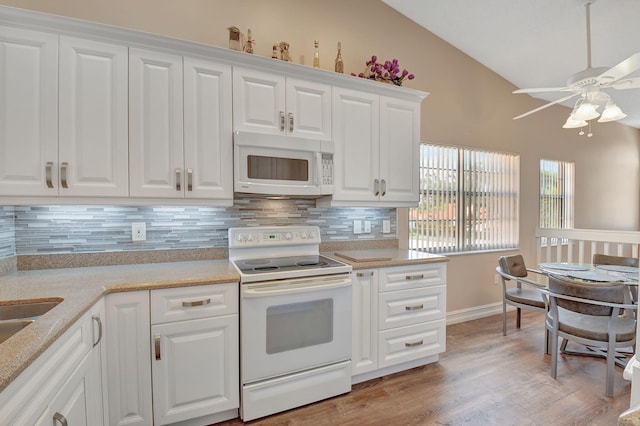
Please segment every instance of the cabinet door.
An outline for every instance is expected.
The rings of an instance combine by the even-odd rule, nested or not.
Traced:
[[[52,402],[47,416],[40,417],[43,425],[55,425],[62,424],[88,426],[103,424],[101,398],[95,398],[101,394],[100,361],[100,354],[98,350],[92,350],[78,366],[70,378],[62,387]]]
[[[287,77],[286,85],[286,106],[287,110],[286,119],[286,126],[287,134],[298,137],[325,140],[331,140],[331,86],[326,84],[311,82]]]
[[[57,175],[58,149],[58,35],[0,26],[0,196],[54,196],[58,194]]]
[[[156,325],[152,327],[154,357],[152,362],[154,406],[154,424],[163,425],[211,414],[239,407],[239,383],[238,372],[239,346],[238,315],[223,316]]]
[[[416,206],[419,198],[419,160],[420,104],[381,96],[380,105],[380,159],[381,201],[392,202],[400,202],[407,206]]]
[[[284,134],[286,129],[285,122],[285,76],[237,67],[233,67],[233,116],[234,130],[273,134]]]
[[[59,128],[60,196],[128,196],[128,48],[123,46],[60,36],[60,80]]]
[[[129,65],[129,83],[130,95],[129,102],[130,196],[135,197],[184,198],[183,111],[183,72],[182,57],[159,52],[130,48]]]
[[[353,313],[352,330],[353,328],[352,347],[352,376],[375,370],[377,367],[377,355],[378,350],[377,337],[378,276],[377,270],[363,270],[352,273],[352,293]]]
[[[151,367],[149,362],[151,355],[149,346],[150,338],[149,291],[132,292],[116,293],[108,295],[106,301],[106,327],[105,342],[106,346],[108,387],[107,402],[109,425],[153,425],[152,410]]]
[[[232,115],[229,107],[232,101],[232,78],[230,66],[207,61],[184,58],[184,148],[187,198],[202,198],[226,200],[231,204],[233,199],[232,138]]]
[[[333,122],[333,137],[335,144],[334,167],[334,177],[335,191],[333,197],[333,201],[357,202],[376,201],[379,197],[376,193],[376,179],[378,179],[379,151],[379,96],[346,89],[334,88],[332,112]]]

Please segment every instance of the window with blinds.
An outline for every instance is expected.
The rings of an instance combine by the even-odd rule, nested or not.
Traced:
[[[573,228],[574,212],[575,163],[568,162],[540,159],[540,173],[539,228],[558,228],[562,229]]]
[[[420,153],[421,193],[418,207],[409,210],[409,248],[436,253],[491,250],[516,247],[518,243],[519,195],[519,155],[447,146],[442,146],[422,143]]]

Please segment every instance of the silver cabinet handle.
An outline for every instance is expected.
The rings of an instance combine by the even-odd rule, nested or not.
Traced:
[[[192,191],[193,189],[193,170],[191,169],[187,169],[187,191]]]
[[[57,422],[61,424],[63,426],[68,426],[68,424],[67,420],[64,415],[63,415],[58,412],[55,412],[53,416],[54,423]]]
[[[155,336],[154,334],[154,339],[155,359],[157,360],[161,360],[161,348],[160,344],[161,342],[161,338],[160,334],[156,334]]]
[[[211,303],[211,299],[207,297],[207,299],[200,300],[187,302],[185,301],[182,302],[182,306],[185,307],[191,307],[207,305]]]
[[[422,304],[418,305],[410,306],[405,306],[405,309],[406,311],[419,310],[423,309],[424,305]]]
[[[176,179],[176,191],[181,191],[181,169],[175,169]]]
[[[424,278],[424,274],[421,274],[417,275],[406,275],[405,278],[407,280],[417,280],[422,279]]]
[[[61,184],[62,188],[68,188],[67,175],[68,162],[62,162],[60,165],[60,174]]]
[[[384,179],[382,179],[381,182],[382,191],[381,196],[385,196],[386,194],[386,180]]]
[[[280,130],[284,132],[285,130],[285,116],[284,111],[280,111]]]
[[[52,174],[53,162],[47,162],[45,168],[46,184],[48,188],[54,188],[52,180]]]
[[[93,343],[93,347],[97,346],[100,342],[102,338],[103,333],[102,322],[99,316],[97,315],[92,315],[92,320],[96,322],[98,326],[98,336],[97,340]]]
[[[374,274],[374,272],[372,271],[370,271],[366,273],[361,272],[357,272],[356,275],[358,277],[373,276]]]
[[[420,340],[416,342],[406,343],[405,342],[405,347],[409,348],[410,347],[414,347],[419,346],[423,344],[423,340]]]
[[[289,113],[288,115],[289,119],[289,132],[293,132],[294,128],[294,118],[293,113]]]
[[[375,179],[374,182],[374,195],[377,196],[379,195],[380,191],[380,181],[377,179]]]

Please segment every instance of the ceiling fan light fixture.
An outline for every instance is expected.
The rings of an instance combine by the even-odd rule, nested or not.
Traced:
[[[565,123],[562,127],[567,129],[578,128],[586,126],[588,124],[586,121],[582,120],[577,120],[573,118],[571,114],[570,114]]]
[[[607,122],[619,120],[627,116],[616,104],[612,102],[608,102],[605,108],[602,113],[601,117],[598,120],[598,122]]]
[[[598,117],[601,115],[597,111],[598,105],[587,102],[583,102],[572,115],[573,120],[578,120],[587,121]]]

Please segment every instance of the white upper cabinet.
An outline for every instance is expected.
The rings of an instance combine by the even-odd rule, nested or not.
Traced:
[[[128,47],[60,36],[59,121],[59,150],[60,196],[128,196]]]
[[[233,104],[234,126],[235,130],[271,134],[277,134],[322,140],[331,140],[331,86],[323,83],[297,79],[279,74],[238,67],[233,68]]]
[[[201,60],[184,57],[184,150],[186,177],[185,197],[190,198],[203,198],[227,200],[232,204],[233,194],[232,129],[232,113],[229,107],[232,101],[232,80],[231,67],[224,64]]]
[[[25,196],[38,196],[57,195],[58,125],[58,35],[0,26],[0,195]]]
[[[418,201],[419,175],[418,177],[420,114],[420,103],[416,101],[408,101],[350,89],[333,88],[333,139],[335,143],[335,190],[332,198],[320,200],[319,205],[350,206],[383,206],[404,207],[415,206]]]
[[[132,197],[217,199],[232,205],[232,145],[231,114],[228,107],[231,102],[231,66],[213,62],[193,59],[165,53],[131,48],[130,53],[130,128],[129,132],[130,156],[130,192]]]
[[[134,197],[184,198],[183,183],[184,171],[182,101],[182,57],[161,52],[130,48],[129,76],[130,94],[129,93],[130,117],[129,133],[130,155],[130,194]]]
[[[420,103],[413,102],[382,96],[380,100],[380,168],[379,175],[381,182],[380,200],[386,202],[393,202],[400,206],[404,204],[415,206],[419,200],[419,175]]]

